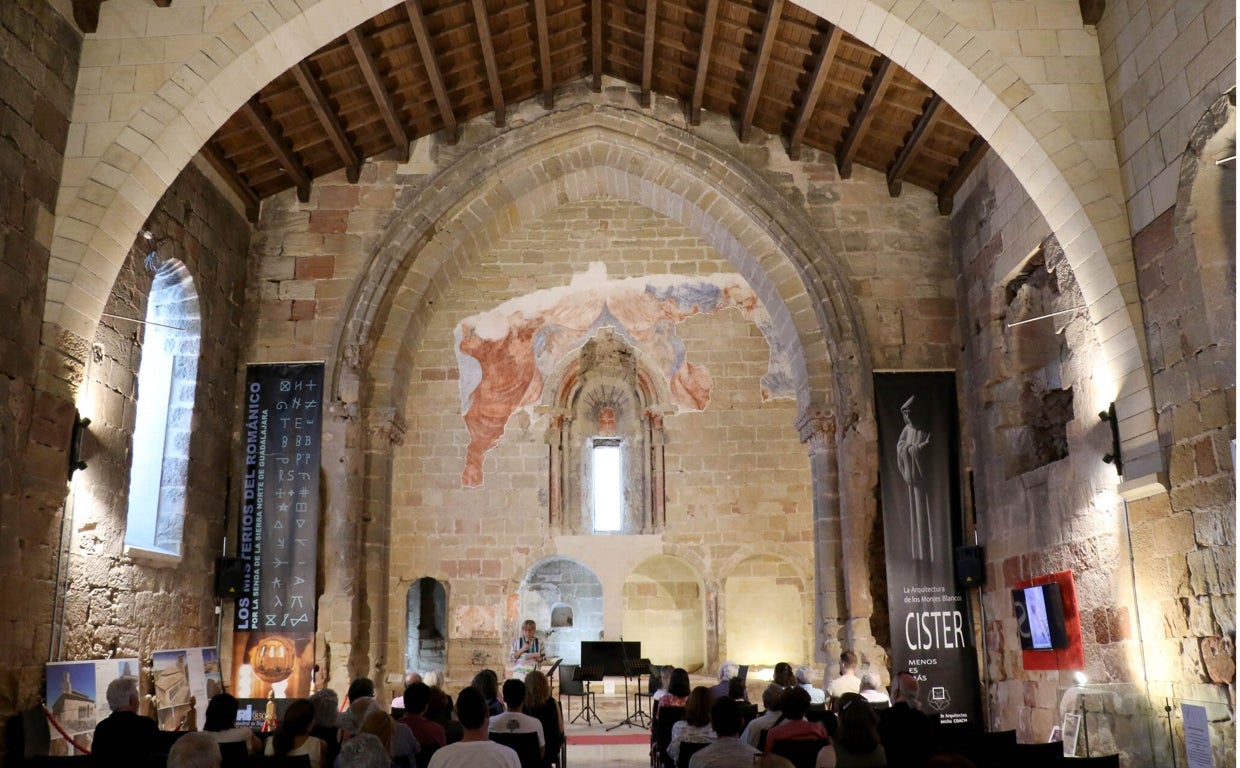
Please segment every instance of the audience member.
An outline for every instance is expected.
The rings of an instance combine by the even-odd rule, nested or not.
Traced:
[[[405,714],[398,722],[408,727],[418,743],[420,749],[433,751],[447,744],[446,732],[443,726],[430,720],[426,715],[433,691],[424,682],[413,682],[406,687],[402,697],[405,705]]]
[[[442,688],[445,682],[445,678],[443,672],[439,670],[432,670],[425,673],[423,676],[422,682],[432,689],[437,688]]]
[[[489,732],[514,734],[525,733],[533,733],[537,735],[540,757],[545,754],[546,743],[544,730],[541,722],[536,718],[522,712],[526,696],[526,684],[520,680],[510,679],[504,682],[502,692],[503,700],[506,708],[505,712],[491,717],[489,723]]]
[[[96,725],[91,745],[92,755],[115,762],[142,758],[148,755],[155,744],[159,730],[154,720],[139,715],[140,703],[136,677],[126,676],[113,680],[107,687],[106,698],[111,714]]]
[[[393,717],[398,718],[403,717],[406,707],[404,698],[403,688],[401,694],[393,698],[391,705]],[[422,682],[422,676],[418,672],[414,671],[406,674],[404,678],[404,688],[416,682]]]
[[[682,668],[675,668],[670,678],[667,692],[659,701],[660,707],[667,707],[674,706],[681,707],[685,706],[691,690],[689,674]]]
[[[765,711],[746,726],[741,738],[746,743],[755,748],[759,748],[762,734],[781,721],[783,717],[781,710],[781,700],[785,689],[776,683],[772,683],[763,691],[762,701]]]
[[[855,671],[857,664],[857,656],[853,651],[847,650],[840,654],[838,669],[839,675],[832,680],[827,691],[833,703],[845,693],[858,693],[860,689],[860,678],[856,676]]]
[[[209,733],[217,744],[239,742],[245,743],[250,754],[261,753],[262,743],[251,728],[235,725],[239,706],[238,700],[230,694],[222,693],[214,696],[210,699],[205,713],[204,732]]]
[[[311,730],[311,735],[321,740],[325,746],[323,761],[325,765],[332,765],[341,746],[342,733],[337,723],[340,716],[338,694],[333,689],[323,688],[311,694],[309,700],[314,711],[314,725]]]
[[[743,703],[747,703],[748,699],[746,686],[740,677],[734,677],[728,681],[728,692],[727,697]]]
[[[734,662],[730,660],[726,660],[721,663],[718,673],[717,684],[709,689],[714,698],[726,697],[728,694],[729,682],[739,674],[739,666]]]
[[[390,768],[392,762],[388,753],[384,748],[379,738],[372,734],[366,733],[360,733],[343,745],[336,763],[336,768]]]
[[[377,736],[394,759],[399,760],[406,758],[411,761],[420,747],[411,730],[405,724],[397,724],[390,715],[382,710],[374,699],[362,696],[349,706],[354,718],[360,724],[351,734],[368,733]]]
[[[686,702],[684,719],[677,721],[673,726],[667,752],[673,762],[678,761],[680,743],[709,743],[715,739],[715,733],[711,727],[711,706],[716,699],[712,689],[701,686],[693,688]],[[725,694],[721,699],[728,699]]]
[[[499,701],[500,694],[498,676],[492,669],[483,669],[474,676],[471,686],[479,690],[484,695],[484,699],[487,703],[488,711],[491,716],[502,714],[505,706]]]
[[[373,698],[375,695],[375,687],[373,681],[366,677],[360,677],[354,679],[350,684],[347,690],[346,697],[346,701],[352,702],[359,698],[366,697]]]
[[[867,671],[861,676],[860,695],[869,703],[877,707],[881,707],[890,705],[890,699],[886,693],[881,689],[881,681],[878,675],[872,671]]]
[[[464,731],[463,741],[450,744],[436,751],[430,760],[429,768],[521,768],[516,752],[489,739],[487,714],[488,708],[484,695],[475,687],[463,689],[457,698],[457,710],[459,719]]]
[[[822,749],[816,759],[816,768],[886,768],[888,762],[879,738],[877,727],[878,719],[871,706],[859,694],[847,693],[840,698],[839,715],[839,728],[833,744]]]
[[[464,730],[460,722],[453,718],[453,702],[450,696],[440,688],[432,687],[431,694],[426,713],[426,718],[444,728],[447,745],[463,740]]]
[[[200,732],[192,732],[179,737],[170,749],[167,759],[167,768],[220,768],[222,759],[220,748],[213,734]]]
[[[826,739],[830,737],[821,723],[805,721],[805,715],[809,708],[809,694],[800,686],[794,686],[784,690],[781,702],[781,710],[784,718],[782,722],[768,730],[764,750],[768,753],[773,752],[773,747],[776,741],[785,740]]]
[[[322,740],[311,735],[315,719],[314,705],[307,699],[298,699],[290,703],[281,722],[266,744],[264,750],[265,755],[278,757],[304,755],[308,756],[312,768],[323,768],[326,746]]]
[[[653,701],[659,702],[668,692],[670,681],[674,668],[670,665],[665,665],[660,668],[661,687],[652,694]]]
[[[748,768],[753,765],[755,756],[759,754],[758,750],[738,738],[741,722],[740,708],[735,699],[728,697],[715,700],[711,708],[711,725],[716,735],[715,741],[699,750],[691,757],[688,764],[689,768]]]
[[[907,672],[900,672],[893,681],[891,706],[880,713],[879,727],[880,738],[889,762],[894,765],[922,765],[938,748],[937,734],[934,721],[920,710],[918,701],[919,687],[917,679]]]
[[[826,701],[826,695],[824,691],[818,688],[813,685],[813,668],[808,665],[800,665],[795,671],[795,679],[798,685],[805,690],[809,695],[811,704],[824,704]]]
[[[564,740],[564,726],[562,712],[557,702],[551,695],[550,684],[546,675],[540,671],[534,670],[525,677],[526,690],[525,703],[523,712],[539,720],[543,727],[545,740],[544,762],[548,764],[553,763],[559,764],[559,752]]]
[[[775,665],[773,676],[773,682],[783,688],[787,688],[797,684],[795,678],[791,665],[786,662],[780,662]]]

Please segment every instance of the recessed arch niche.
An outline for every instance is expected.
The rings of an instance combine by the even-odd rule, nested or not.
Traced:
[[[768,666],[784,661],[795,663],[806,658],[805,582],[803,578],[789,562],[778,556],[765,554],[746,558],[726,577],[723,588],[725,619],[723,623],[727,658],[746,664]]]
[[[447,620],[445,585],[433,578],[425,577],[414,581],[407,593],[406,647],[405,672],[416,671],[421,673],[446,670]]]
[[[518,589],[519,621],[530,619],[535,620],[540,634],[549,632],[543,643],[545,656],[561,658],[566,664],[580,664],[580,642],[601,640],[603,632],[603,588],[601,580],[591,569],[579,561],[567,557],[553,556],[539,561],[530,568]]]
[[[682,667],[691,672],[701,669],[706,661],[704,614],[704,588],[701,580],[690,565],[682,559],[671,555],[658,555],[640,562],[626,579],[623,591],[622,633],[626,641],[641,641],[643,656],[658,664]]]

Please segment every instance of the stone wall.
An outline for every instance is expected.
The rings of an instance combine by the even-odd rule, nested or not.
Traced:
[[[63,658],[96,658],[114,655],[148,657],[152,650],[214,644],[216,636],[213,590],[214,558],[222,552],[229,503],[230,448],[236,402],[239,339],[241,335],[249,232],[243,218],[200,171],[190,166],[172,186],[148,221],[153,240],[138,239],[117,281],[94,341],[78,401],[92,421],[85,457],[90,466],[81,473],[70,506],[72,521],[67,573],[73,589],[67,593],[63,619],[74,630],[65,637]],[[158,264],[179,264],[190,274],[196,300],[189,303],[194,316],[179,333],[200,333],[192,429],[172,438],[189,457],[181,463],[165,458],[162,467],[147,470],[180,474],[185,488],[179,559],[128,550],[125,545],[135,409],[138,397],[137,376],[147,332],[137,320],[147,316],[147,301]]]
[[[1192,230],[1228,230],[1182,208],[1160,217],[1133,241],[1158,409],[1160,443],[1171,459],[1170,492],[1124,488],[1103,455],[1112,451],[1108,425],[1095,415],[1108,406],[1106,363],[1100,357],[1094,330],[1079,311],[1011,329],[1006,325],[1025,316],[1070,309],[1081,304],[1069,267],[1057,258],[1057,246],[1033,205],[1000,163],[986,161],[968,184],[952,223],[954,252],[960,266],[961,334],[964,341],[962,392],[966,466],[973,470],[978,529],[987,557],[985,652],[989,727],[1017,729],[1021,741],[1041,740],[1061,715],[1061,697],[1071,684],[1071,672],[1025,671],[1008,591],[1017,581],[1065,569],[1074,570],[1083,633],[1091,747],[1096,755],[1119,750],[1132,767],[1170,763],[1162,703],[1205,703],[1212,718],[1218,765],[1234,761],[1234,480],[1229,443],[1234,433],[1234,326],[1229,325],[1234,301],[1234,246],[1212,249],[1213,265],[1196,265]],[[1027,423],[1031,374],[1072,390],[1074,417],[1065,424],[1067,456],[1038,467],[1026,464],[1028,444],[1012,437]],[[1029,254],[1038,250],[1047,260],[1041,278],[1055,286],[1031,312],[1005,288],[1029,273]],[[1225,307],[1228,320],[1210,321],[1213,306]],[[1214,198],[1213,215],[1228,209]]]
[[[1101,60],[1132,233],[1141,232],[1157,217],[1175,205],[1179,187],[1180,157],[1199,118],[1220,96],[1236,85],[1236,4],[1228,0],[1123,0],[1108,2],[1097,30]]]
[[[67,19],[39,0],[0,3],[0,162],[0,307],[4,308],[4,322],[0,324],[0,500],[0,580],[11,587],[9,596],[0,603],[0,715],[35,704],[42,689],[43,666],[52,646],[52,620],[67,465],[67,452],[74,406],[65,394],[64,379],[73,375],[72,367],[43,361],[40,341],[53,223],[81,47],[81,36]],[[49,391],[47,381],[61,381]]]

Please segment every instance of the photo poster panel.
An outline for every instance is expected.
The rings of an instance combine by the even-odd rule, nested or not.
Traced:
[[[929,715],[939,714],[941,724],[981,724],[980,689],[972,624],[965,593],[955,580],[954,549],[961,539],[958,431],[954,372],[875,374],[875,397],[879,439],[879,472],[885,546],[893,675],[906,670],[919,679],[921,707]]]
[[[1073,572],[1070,569],[1016,582],[1013,587],[1020,589],[1032,586],[1051,583],[1059,583],[1063,604],[1064,626],[1069,642],[1068,647],[1063,649],[1031,650],[1022,650],[1022,667],[1027,670],[1080,670],[1085,668],[1083,639]]]
[[[237,555],[244,563],[243,588],[236,599],[231,672],[232,689],[237,698],[308,697],[313,674],[319,508],[323,363],[249,364],[244,391],[242,457],[244,467]]]
[[[140,669],[138,658],[118,658],[114,659],[60,662],[51,662],[46,665],[46,677],[45,700],[56,721],[77,744],[89,750],[96,724],[111,714],[106,698],[107,687],[114,680],[122,676],[137,677]],[[53,726],[51,732],[50,754],[55,757],[82,754]],[[141,693],[144,689],[139,680],[138,688]]]
[[[158,702],[158,723],[161,730],[183,730],[192,699],[195,712],[195,721],[200,731],[204,725],[207,705],[211,697],[223,691],[218,651],[214,646],[156,651],[152,653],[152,678],[154,685],[154,694]]]

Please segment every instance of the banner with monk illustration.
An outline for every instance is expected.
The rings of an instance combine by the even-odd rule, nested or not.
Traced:
[[[248,366],[243,409],[245,416],[242,445],[244,457],[238,556],[244,563],[243,588],[236,599],[231,676],[233,693],[239,698],[304,697],[309,694],[313,671],[313,637],[315,628],[317,535],[319,516],[319,488],[323,363],[284,363]]]
[[[875,375],[875,399],[879,436],[881,501],[886,554],[892,666],[893,674],[907,670],[919,680],[921,708],[929,715],[938,715],[942,723],[980,723],[980,693],[972,625],[967,597],[955,580],[954,548],[961,540],[959,458],[955,376],[950,372]]]

